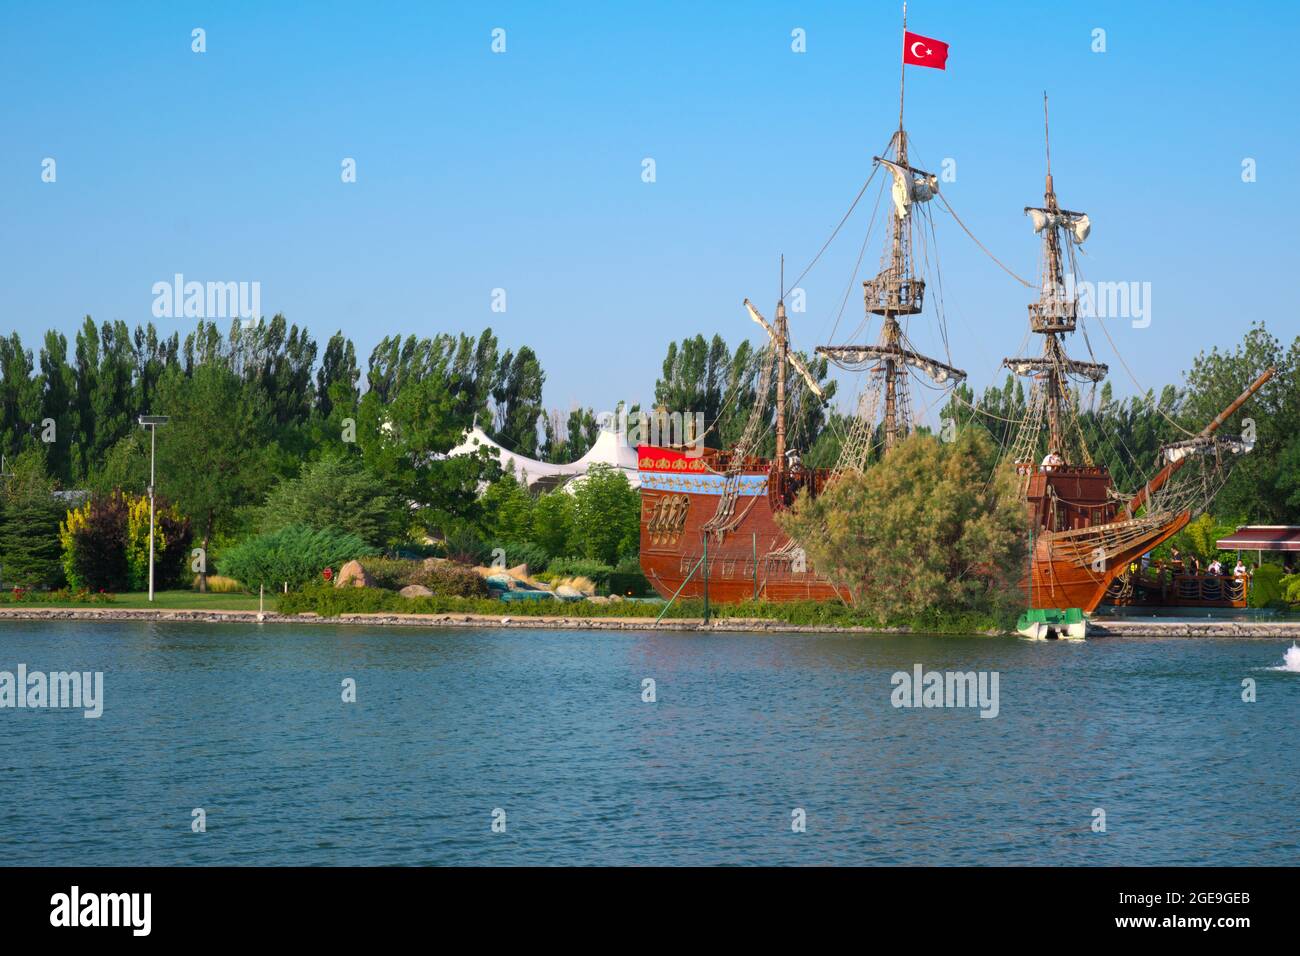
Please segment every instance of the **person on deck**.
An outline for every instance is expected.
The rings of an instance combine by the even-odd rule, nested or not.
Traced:
[[[1223,575],[1223,568],[1222,564],[1217,557],[1209,564],[1207,569],[1208,573],[1217,576]]]
[[[1239,559],[1234,569],[1234,576],[1239,578],[1249,576],[1249,572],[1247,567],[1241,559]]]
[[[1044,471],[1051,471],[1064,465],[1064,459],[1054,450],[1050,450],[1043,460],[1041,466]]]

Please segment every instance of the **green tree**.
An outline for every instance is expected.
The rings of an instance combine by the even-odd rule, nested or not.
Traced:
[[[55,497],[55,484],[46,475],[46,454],[43,448],[34,447],[19,454],[10,465],[8,474],[0,482],[0,579],[5,585],[32,588],[52,588],[63,584],[63,571],[60,558],[59,527],[64,511],[61,501]]]
[[[716,334],[709,342],[700,334],[679,343],[670,342],[662,366],[662,373],[655,385],[655,409],[679,414],[685,419],[702,413],[706,430],[717,419],[724,399],[723,388],[727,380],[731,357],[725,341]],[[707,432],[704,440],[709,447],[721,447],[718,429]]]
[[[355,416],[355,409],[360,397],[358,387],[360,375],[354,345],[340,332],[335,333],[328,341],[316,379],[316,408],[322,419],[331,420],[336,406],[341,406],[345,413]]]
[[[894,448],[892,453],[861,474],[843,476],[813,500],[804,495],[780,520],[783,527],[803,548],[819,572],[850,592],[856,605],[882,621],[930,610],[986,609],[1008,599],[1008,589],[1021,571],[1025,545],[1024,513],[1013,472],[1000,468],[987,482],[982,477],[993,473],[996,450],[983,430],[967,428],[950,444],[928,435],[914,434]]]
[[[1261,322],[1255,323],[1232,352],[1213,349],[1198,356],[1187,376],[1185,423],[1189,430],[1199,431],[1256,379],[1269,366],[1277,372],[1222,429],[1223,434],[1240,433],[1247,418],[1254,424],[1256,442],[1253,451],[1234,463],[1233,471],[1216,498],[1215,508],[1222,513],[1244,515],[1254,523],[1283,523],[1295,512],[1289,511],[1286,472],[1280,465],[1285,449],[1300,431],[1300,337],[1286,350]]]
[[[570,549],[573,554],[613,565],[623,556],[636,552],[639,542],[641,496],[629,483],[624,472],[602,464],[594,467],[577,481],[573,495],[573,513]]]
[[[291,525],[299,525],[311,528],[335,528],[355,535],[368,545],[381,548],[403,540],[411,520],[410,509],[385,481],[368,472],[358,457],[330,454],[317,461],[306,464],[297,478],[282,481],[273,488],[260,512],[260,528],[265,533]]]
[[[529,492],[512,473],[507,473],[487,486],[479,500],[482,515],[481,520],[485,539],[515,542],[532,541],[534,500]]]
[[[36,439],[33,431],[39,420],[40,402],[40,387],[33,377],[33,359],[31,351],[23,347],[19,336],[15,331],[8,338],[0,337],[0,452],[11,458],[15,457],[21,450],[32,446]]]
[[[260,389],[248,387],[224,363],[209,361],[195,367],[191,376],[175,371],[164,378],[161,390],[162,412],[171,416],[171,422],[159,429],[157,441],[157,487],[175,501],[183,513],[190,517],[205,554],[209,552],[216,533],[232,529],[239,510],[259,502],[269,481],[275,448],[271,437],[273,420]],[[206,574],[200,575],[200,588],[206,590]]]
[[[492,392],[496,413],[495,427],[492,437],[510,451],[529,457],[536,457],[538,445],[538,424],[543,414],[542,393],[545,375],[533,350],[523,345],[517,353],[506,352],[501,360]]]
[[[552,557],[566,556],[573,528],[574,497],[563,489],[540,495],[532,506],[532,542],[538,545]]]
[[[55,425],[52,442],[47,443],[47,457],[46,466],[50,475],[65,485],[72,480],[72,439],[76,429],[74,401],[75,375],[67,360],[67,339],[56,331],[47,331],[40,355],[40,405],[39,418],[41,422],[52,421]]]

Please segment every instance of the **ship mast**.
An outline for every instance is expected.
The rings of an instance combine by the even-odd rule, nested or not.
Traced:
[[[909,349],[898,317],[921,313],[926,282],[914,274],[911,252],[911,206],[930,199],[938,190],[938,177],[909,165],[907,136],[904,125],[904,64],[901,71],[899,125],[891,140],[892,159],[876,156],[872,161],[887,168],[894,180],[892,192],[891,235],[880,273],[863,283],[865,312],[883,317],[881,334],[876,344],[822,345],[815,350],[846,370],[869,370],[873,380],[860,398],[857,417],[843,446],[837,471],[860,471],[865,466],[871,445],[877,407],[883,398],[881,421],[884,451],[888,452],[910,432],[913,424],[908,379],[909,367],[920,370],[938,384],[965,379],[965,372]],[[903,31],[906,35],[906,7],[904,3]]]
[[[785,407],[786,365],[788,358],[788,324],[784,301],[784,257],[782,254],[780,270],[780,292],[776,312],[777,379],[776,392],[776,432],[775,467],[779,475],[784,469],[786,434]]]
[[[1050,138],[1047,94],[1044,92],[1044,111],[1046,166],[1044,207],[1025,207],[1024,212],[1031,217],[1035,230],[1043,234],[1043,265],[1039,299],[1028,306],[1031,331],[1044,337],[1042,359],[1006,358],[1002,364],[1017,374],[1033,376],[1047,421],[1049,453],[1064,454],[1067,439],[1063,422],[1071,414],[1070,375],[1096,383],[1105,378],[1108,368],[1104,364],[1071,360],[1064,349],[1063,337],[1077,327],[1077,296],[1066,288],[1064,270],[1065,242],[1082,243],[1089,233],[1090,221],[1086,214],[1060,208],[1055,191],[1050,162]],[[1031,414],[1024,423],[1026,433],[1015,444],[1017,454],[1032,458],[1035,452],[1040,419]],[[1080,442],[1079,454],[1084,465],[1092,464],[1087,450]]]
[[[896,377],[897,371],[893,353],[886,355],[884,362],[885,402],[883,427],[885,452],[891,450],[898,441],[898,391]],[[896,277],[905,275],[906,265],[903,248],[904,236],[904,220],[898,216],[891,216],[892,231],[890,272]],[[895,138],[895,157],[899,165],[907,169],[906,137],[904,127],[904,97],[906,66],[904,61],[900,68],[900,98],[899,125]],[[885,312],[882,342],[888,348],[897,348],[900,342],[901,330],[896,318],[897,312]],[[891,289],[891,300],[892,304],[899,304],[897,289]],[[906,2],[903,6],[903,36],[906,37]],[[907,233],[910,240],[910,228]]]
[[[1060,372],[1059,359],[1066,358],[1057,331],[1045,330],[1045,354],[1053,360],[1047,371],[1047,408],[1050,448],[1059,452],[1063,439],[1061,423],[1064,382]],[[1053,227],[1045,232],[1046,273],[1047,287],[1054,291],[1064,288],[1064,278],[1059,234]],[[1056,216],[1060,213],[1054,187],[1050,163],[1050,133],[1047,95],[1045,91],[1044,103],[1046,171],[1044,204],[1049,215]],[[1073,330],[1076,316],[1071,313],[1069,331]]]

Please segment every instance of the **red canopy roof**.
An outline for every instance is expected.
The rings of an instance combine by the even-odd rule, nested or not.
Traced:
[[[1217,549],[1224,550],[1300,551],[1300,526],[1244,526],[1238,528],[1234,533],[1216,542]]]

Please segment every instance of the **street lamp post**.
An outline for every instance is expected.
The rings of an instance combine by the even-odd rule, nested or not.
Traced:
[[[155,552],[154,537],[155,515],[155,463],[156,429],[159,425],[166,425],[169,420],[169,416],[150,416],[140,415],[138,421],[141,426],[149,428],[151,436],[150,479],[148,488],[150,512],[149,543],[148,601],[152,603],[154,599],[154,568]]]

